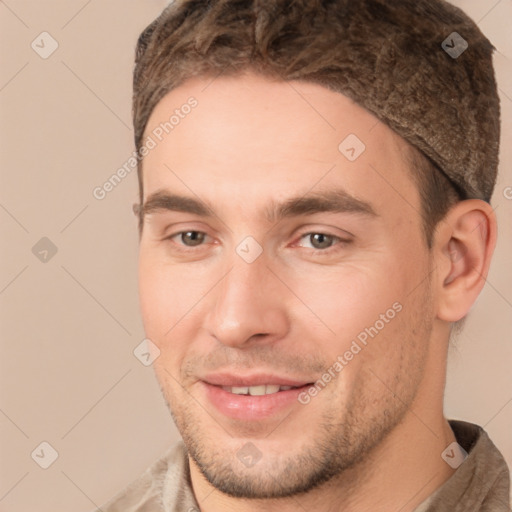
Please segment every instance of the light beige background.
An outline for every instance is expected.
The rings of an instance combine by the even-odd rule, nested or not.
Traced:
[[[1,244],[0,295],[2,344],[0,348],[1,385],[0,390],[0,512],[82,512],[93,510],[130,482],[179,437],[149,367],[144,367],[132,353],[144,337],[137,301],[137,231],[130,205],[137,200],[136,174],[131,174],[102,201],[93,198],[92,190],[106,181],[127,159],[133,150],[130,109],[133,50],[139,32],[165,7],[165,0],[0,0],[0,108],[1,162],[0,213]],[[512,262],[512,200],[504,196],[512,185],[512,42],[510,34],[511,0],[459,0],[455,3],[465,9],[498,48],[495,59],[502,103],[503,128],[500,177],[493,200],[500,225],[499,241],[490,278],[468,321],[467,327],[451,351],[446,399],[447,417],[469,420],[484,426],[510,463],[512,459]],[[30,46],[43,30],[49,32],[60,46],[48,59],[42,59]],[[30,456],[44,440],[59,453],[56,462],[44,471]],[[37,259],[31,249],[42,237],[48,237],[59,250],[46,264]]]

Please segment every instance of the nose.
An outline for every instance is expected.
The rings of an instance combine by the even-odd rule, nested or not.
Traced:
[[[266,258],[262,256],[252,263],[248,263],[235,254],[229,272],[216,287],[210,298],[211,307],[205,318],[205,327],[211,336],[215,338],[224,345],[239,348],[256,344],[271,343],[285,336],[289,328],[289,322],[286,305],[289,300],[283,286],[268,267]]]

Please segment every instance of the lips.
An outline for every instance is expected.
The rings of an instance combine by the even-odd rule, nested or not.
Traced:
[[[301,380],[269,374],[261,374],[249,376],[244,376],[229,374],[213,374],[205,377],[201,382],[205,398],[224,416],[234,419],[249,421],[259,421],[273,416],[298,405],[298,397],[301,392],[313,383],[311,381]]]

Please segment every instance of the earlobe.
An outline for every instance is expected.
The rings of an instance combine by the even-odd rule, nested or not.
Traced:
[[[456,322],[466,315],[477,298],[485,283],[496,241],[496,220],[491,206],[483,201],[477,200],[467,200],[459,203],[449,211],[443,222],[442,229],[438,230],[436,238],[440,284],[438,291],[438,318],[450,322]]]

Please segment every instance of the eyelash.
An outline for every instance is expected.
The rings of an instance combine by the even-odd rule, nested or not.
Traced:
[[[305,248],[310,250],[317,254],[321,253],[323,254],[327,254],[340,249],[338,246],[343,246],[347,245],[352,241],[331,234],[319,231],[308,231],[300,235],[298,239],[299,241],[309,236],[316,235],[322,235],[332,239],[333,243],[332,245],[325,249]],[[173,234],[163,239],[171,241],[175,238],[188,233],[192,233],[205,235],[206,238],[210,236],[204,232],[196,230],[188,230],[186,231],[181,231]],[[196,246],[187,246],[182,244],[176,243],[177,249],[178,251],[186,253],[192,252],[198,248],[204,246],[204,242]]]

